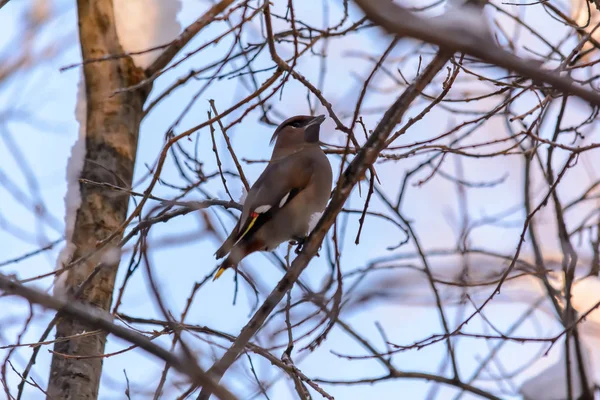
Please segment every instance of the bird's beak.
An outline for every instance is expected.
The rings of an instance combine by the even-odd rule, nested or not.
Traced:
[[[321,115],[317,116],[306,125],[305,127],[308,127],[312,125],[319,125],[325,121],[326,117],[325,115]]]

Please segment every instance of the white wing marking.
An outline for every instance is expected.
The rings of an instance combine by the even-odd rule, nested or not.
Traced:
[[[254,210],[254,211],[259,214],[264,213],[270,210],[271,208],[271,206],[269,205],[263,205],[258,207]]]
[[[282,208],[285,204],[287,202],[287,198],[288,199],[291,192],[288,192],[282,199],[279,204],[279,208]]]

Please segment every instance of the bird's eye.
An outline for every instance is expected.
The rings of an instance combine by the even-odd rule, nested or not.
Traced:
[[[292,125],[290,126],[297,128],[301,127],[302,126],[302,122],[300,121],[295,121],[289,124]]]

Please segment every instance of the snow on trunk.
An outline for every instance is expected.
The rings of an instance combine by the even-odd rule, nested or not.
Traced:
[[[241,193],[241,194],[238,201],[241,205],[244,205],[245,202],[247,197],[248,193],[245,186],[243,185],[242,184]]]
[[[66,180],[67,178],[67,191],[65,197],[65,246],[59,254],[56,265],[57,270],[64,268],[72,259],[76,247],[72,242],[77,212],[81,204],[81,197],[79,179],[84,166],[86,151],[85,141],[86,133],[87,107],[86,92],[84,75],[82,70],[79,79],[75,112],[76,119],[79,123],[79,132],[78,137],[71,149],[71,154],[67,163]],[[63,294],[65,290],[65,285],[69,271],[55,274],[54,290],[54,294]]]
[[[167,44],[177,37],[182,28],[177,20],[177,14],[181,8],[180,0],[114,0],[114,9],[117,33],[122,47],[126,53],[146,50],[161,45]],[[85,142],[86,134],[86,120],[87,106],[84,77],[82,71],[79,80],[75,113],[79,126],[79,136],[72,148],[67,165],[67,192],[65,198],[65,236],[66,242],[57,259],[56,269],[60,270],[72,260],[76,247],[72,241],[77,212],[81,204],[81,196],[79,184],[79,180],[84,164],[86,152]],[[137,67],[146,68],[159,56],[161,50],[156,50],[132,57]],[[68,271],[55,275],[54,294],[64,294]]]
[[[126,53],[143,51],[156,46],[168,44],[177,37],[181,30],[181,26],[177,20],[177,15],[181,8],[181,0],[114,0],[114,10],[117,32],[121,46]],[[160,54],[162,50],[156,50],[131,57],[138,68],[147,68]]]
[[[450,0],[446,2],[445,13],[431,19],[434,27],[437,20],[440,24],[457,29],[481,39],[493,40],[490,28],[490,16],[488,11],[479,6],[468,4],[466,0]]]

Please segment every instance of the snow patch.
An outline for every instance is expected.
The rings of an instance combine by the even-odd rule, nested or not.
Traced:
[[[72,241],[77,213],[81,204],[81,197],[79,179],[84,166],[86,152],[85,139],[86,135],[87,103],[85,81],[82,70],[79,78],[75,111],[76,120],[79,122],[79,131],[77,139],[72,147],[70,156],[67,163],[66,177],[67,181],[67,191],[65,197],[65,237],[66,241],[65,246],[59,254],[56,265],[56,270],[61,269],[70,262],[76,249]],[[69,271],[66,271],[55,276],[54,294],[64,293],[64,286],[66,282]]]
[[[177,20],[177,15],[181,8],[181,0],[113,0],[117,34],[122,48],[126,53],[146,50],[150,48],[169,43],[178,36],[181,30],[181,26]],[[131,56],[134,62],[138,68],[147,68],[160,54],[162,50],[155,50],[139,55]]]
[[[470,4],[466,4],[466,0],[448,0],[446,3],[445,11],[442,15],[432,18],[432,22],[439,21],[440,25],[463,31],[482,39],[492,40],[492,36],[489,25],[489,12],[477,6]]]
[[[575,283],[572,290],[572,304],[579,314],[587,313],[591,309],[593,309],[600,300],[600,278],[594,276],[590,276]],[[579,322],[580,328],[594,336],[594,331],[596,331],[600,323],[600,310],[596,309],[588,314],[584,321]]]
[[[241,194],[239,199],[238,202],[242,205],[244,204],[247,197],[248,193],[245,186],[242,186],[241,190]]]
[[[79,179],[84,166],[86,151],[85,139],[86,135],[87,105],[85,81],[82,71],[78,85],[77,98],[75,112],[76,119],[79,123],[79,132],[78,137],[71,150],[71,154],[68,161],[66,174],[67,182],[67,192],[65,197],[66,215],[66,238],[68,243],[72,239],[77,211],[81,204],[81,197]]]
[[[77,247],[72,243],[67,241],[67,243],[60,252],[56,264],[56,272],[62,269],[71,262],[75,251]],[[70,270],[65,270],[67,271],[57,272],[54,279],[53,295],[61,295],[66,293],[66,283],[69,271]]]

